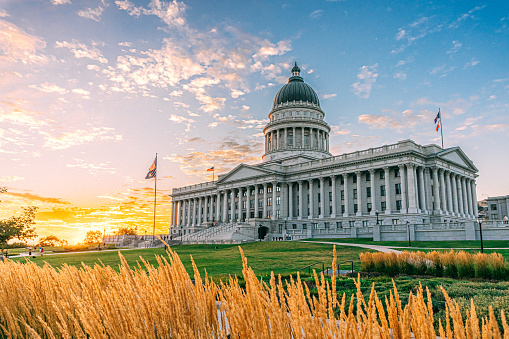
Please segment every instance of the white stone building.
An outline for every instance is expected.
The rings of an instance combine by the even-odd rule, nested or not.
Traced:
[[[488,220],[493,221],[503,221],[504,217],[509,216],[509,195],[505,196],[490,197],[486,199],[487,207],[487,214]]]
[[[172,227],[170,233],[175,237],[182,235],[183,241],[204,240],[277,239],[329,236],[372,236],[376,239],[381,239],[372,233],[380,227],[395,231],[415,229],[415,225],[438,225],[463,225],[467,222],[472,224],[477,214],[476,179],[478,170],[464,152],[458,147],[443,149],[436,145],[419,145],[410,140],[335,156],[329,154],[329,139],[330,127],[327,123],[316,92],[300,78],[300,69],[295,65],[288,83],[281,88],[274,99],[273,106],[268,116],[270,121],[263,130],[265,137],[265,151],[261,163],[254,165],[240,164],[229,172],[218,176],[218,180],[172,189]]]

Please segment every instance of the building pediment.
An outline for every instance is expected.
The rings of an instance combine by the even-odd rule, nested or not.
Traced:
[[[223,176],[219,177],[218,184],[224,184],[241,180],[273,174],[275,173],[269,170],[243,164],[241,164],[235,168],[231,171]]]
[[[449,162],[451,162],[463,167],[469,168],[471,170],[477,172],[478,170],[473,163],[459,147],[455,147],[453,148],[447,149],[437,154],[438,157]]]

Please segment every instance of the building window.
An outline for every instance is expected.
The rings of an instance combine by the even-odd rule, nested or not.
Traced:
[[[357,189],[353,189],[353,199],[357,199]]]
[[[245,191],[243,191],[243,197],[247,197],[247,190]]]
[[[344,215],[345,211],[345,205],[342,205],[341,207],[341,211]]]
[[[277,196],[276,199],[276,205],[278,205],[279,207],[280,203],[280,196]]]
[[[280,210],[276,210],[276,218],[280,218]]]
[[[319,204],[321,201],[321,197],[320,193],[317,194],[318,202]]]
[[[236,194],[237,199],[240,195],[240,191],[237,191]]]
[[[272,186],[268,186],[270,187],[267,187],[267,193],[272,193]]]
[[[318,214],[321,215],[321,208],[319,205],[318,210]]]
[[[401,194],[401,185],[400,183],[396,183],[395,186],[395,193],[397,194]]]
[[[270,218],[272,214],[272,211],[270,210],[268,211],[267,212],[267,218]]]
[[[344,190],[341,190],[341,200],[344,200]]]
[[[342,176],[340,176],[340,184],[343,185],[344,185],[344,177]]]
[[[250,208],[254,208],[254,203],[256,202],[254,200],[250,200]]]
[[[362,226],[364,227],[368,227],[368,221],[367,220],[363,220],[362,222]]]
[[[491,214],[491,219],[494,220],[498,220],[498,215],[497,214],[493,214],[492,216]]]
[[[399,223],[399,219],[392,219],[392,224],[394,225],[398,225]]]
[[[366,190],[366,197],[370,198],[371,196],[371,187],[367,187]]]
[[[280,192],[281,190],[280,186],[278,184],[276,187],[276,192]]]
[[[358,209],[358,204],[354,204],[354,213],[357,213]]]
[[[272,204],[272,197],[268,197],[267,200],[267,206],[271,206]]]
[[[255,190],[251,190],[250,193],[251,196],[254,196],[255,194]]]
[[[354,175],[353,178],[353,183],[357,183],[357,175]]]
[[[264,193],[264,189],[263,188],[259,188],[259,194],[263,194]]]
[[[400,172],[399,168],[397,169],[395,169],[395,177],[400,177]]]
[[[386,194],[385,185],[381,185],[380,188],[380,192],[381,196],[386,196]]]
[[[242,201],[243,209],[246,209],[247,203],[247,201],[243,201],[243,203]]]
[[[329,187],[333,186],[332,185],[332,179],[329,179]]]
[[[380,174],[380,179],[385,179],[385,171],[381,171],[379,172]]]
[[[330,228],[330,226],[329,222],[325,222],[325,228],[328,229]]]
[[[351,227],[355,227],[355,221],[351,220],[353,221],[349,221],[349,226]]]
[[[329,192],[329,202],[333,201],[332,200],[332,192]]]
[[[492,211],[496,211],[497,209],[497,205],[495,204],[491,204],[490,207],[491,212]]]
[[[263,201],[264,200],[260,199],[258,201],[258,206],[261,208],[263,208]]]
[[[340,222],[336,222],[336,228],[342,228],[342,222],[338,221]]]
[[[371,212],[372,210],[372,204],[371,203],[367,203],[367,212]]]
[[[332,215],[332,206],[329,206],[329,214]]]
[[[400,200],[396,200],[396,208],[399,212],[402,208],[402,201]]]
[[[371,181],[370,173],[366,173],[366,181],[369,181],[367,182]]]
[[[381,211],[385,211],[386,209],[386,203],[387,202],[383,201],[381,203]]]
[[[235,209],[238,210],[239,203],[237,202],[235,202]]]
[[[307,229],[307,224],[303,224],[303,229]],[[296,224],[293,224],[294,228],[295,230],[296,228]]]
[[[288,144],[289,146],[293,146],[293,134],[291,133],[289,133],[288,138]]]

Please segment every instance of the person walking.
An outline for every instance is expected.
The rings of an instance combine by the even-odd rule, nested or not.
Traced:
[[[503,218],[503,222],[504,224],[508,224],[509,222],[509,218],[506,214]]]
[[[32,254],[32,248],[33,247],[29,246],[29,258]]]
[[[40,248],[40,255],[42,258],[44,250],[42,246]]]

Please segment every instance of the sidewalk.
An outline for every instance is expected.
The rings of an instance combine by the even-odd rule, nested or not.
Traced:
[[[392,249],[395,247],[384,246],[380,245],[358,244],[350,243],[332,242],[310,241],[301,240],[300,242],[313,243],[330,244],[343,246],[358,247],[376,250],[376,251],[388,253],[392,252],[399,253],[400,251]]]

